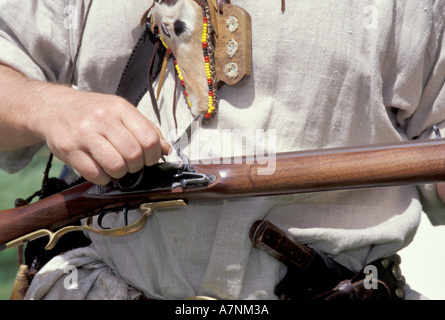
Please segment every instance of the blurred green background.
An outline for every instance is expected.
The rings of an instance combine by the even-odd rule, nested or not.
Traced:
[[[47,148],[43,148],[33,159],[33,160],[26,168],[19,172],[12,175],[0,170],[0,210],[13,208],[15,199],[28,197],[41,188],[42,179],[50,153]],[[7,249],[0,252],[0,300],[5,300],[9,299],[10,294],[15,277],[18,269],[17,256],[17,249]],[[58,176],[63,164],[55,158],[50,172],[50,176]]]

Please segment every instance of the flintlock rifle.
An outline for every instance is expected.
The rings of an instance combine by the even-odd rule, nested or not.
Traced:
[[[114,180],[105,186],[95,185],[89,182],[84,182],[64,191],[22,207],[0,211],[0,250],[14,247],[44,235],[50,235],[50,241],[46,249],[52,248],[59,237],[72,230],[83,230],[108,235],[120,235],[135,231],[142,227],[148,215],[158,208],[247,197],[266,196],[338,190],[432,183],[445,181],[445,139],[403,142],[395,144],[376,145],[294,152],[276,154],[274,174],[268,175],[257,174],[262,167],[259,161],[249,164],[224,164],[224,161],[188,166],[169,163],[162,163],[145,169],[137,174]],[[116,231],[104,230],[97,230],[91,227],[91,217],[108,211],[112,212],[123,209],[141,208],[146,214],[136,223]],[[88,221],[81,227],[66,227],[56,235],[49,231],[88,217]]]

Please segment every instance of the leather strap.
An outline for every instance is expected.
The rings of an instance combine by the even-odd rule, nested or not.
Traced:
[[[121,96],[136,107],[144,96],[149,90],[154,110],[159,122],[161,121],[153,89],[152,82],[157,76],[161,70],[164,56],[166,51],[159,41],[150,29],[147,22],[142,33],[133,49],[120,80],[116,91],[116,95]]]
[[[249,235],[254,247],[264,251],[284,264],[288,267],[288,272],[275,289],[276,295],[283,300],[369,300],[373,299],[394,300],[404,299],[404,291],[405,281],[400,268],[401,258],[396,255],[377,260],[366,266],[359,272],[355,273],[347,269],[322,253],[299,242],[271,222],[265,220],[255,221],[251,228]]]
[[[249,235],[253,245],[257,248],[264,251],[281,262],[288,267],[288,272],[275,289],[275,293],[281,300],[304,300],[332,289],[341,281],[353,277],[355,273],[344,267],[317,250],[309,247],[295,240],[292,235],[288,234],[277,226],[266,220],[259,220],[252,225]]]

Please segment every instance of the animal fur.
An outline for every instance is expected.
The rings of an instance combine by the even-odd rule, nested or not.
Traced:
[[[202,46],[202,33],[203,27],[202,16],[202,7],[193,0],[156,0],[152,9],[152,23],[158,26],[163,40],[172,51],[175,56],[184,78],[185,85],[192,107],[192,112],[195,116],[199,113],[205,114],[208,109],[208,86],[205,68],[205,64]]]

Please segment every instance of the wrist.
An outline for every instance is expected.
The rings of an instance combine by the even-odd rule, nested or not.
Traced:
[[[35,87],[38,82],[30,80],[17,71],[6,66],[0,65],[0,86],[2,90],[0,93],[0,150],[5,151],[12,151],[27,146],[44,142],[41,136],[37,135],[34,131],[38,122],[34,118],[40,118],[40,114],[37,107],[39,103],[35,91]]]
[[[28,104],[34,115],[27,121],[23,124],[26,128],[26,130],[40,142],[47,142],[49,132],[52,126],[57,123],[57,116],[61,111],[61,107],[65,105],[69,105],[69,100],[71,96],[77,92],[76,90],[68,87],[56,84],[34,81],[31,86],[32,93],[28,97]]]

